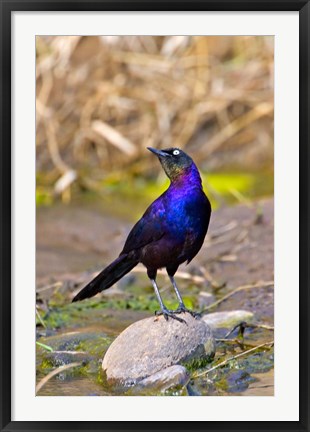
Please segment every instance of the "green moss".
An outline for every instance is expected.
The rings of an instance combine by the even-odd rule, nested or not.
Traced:
[[[39,370],[43,371],[50,370],[53,368],[53,364],[51,360],[46,358],[44,358],[41,363],[39,367]]]
[[[97,319],[101,321],[104,317],[104,310],[125,310],[129,309],[133,311],[148,311],[153,314],[159,307],[158,302],[154,294],[146,294],[134,295],[127,292],[120,296],[99,300],[97,298],[89,299],[79,303],[66,303],[61,305],[64,301],[63,297],[57,300],[53,297],[49,304],[49,311],[41,316],[47,328],[54,329],[65,328],[69,326],[80,326],[89,320],[89,315],[91,312],[93,322]],[[165,303],[168,308],[174,310],[179,306],[172,291],[169,297],[165,297]],[[195,309],[197,303],[194,295],[184,297],[184,301],[187,308],[191,309]],[[59,300],[60,304],[56,302]]]
[[[199,369],[206,367],[209,362],[207,359],[193,359],[193,360],[186,362],[182,363],[182,364],[189,372],[193,372]]]
[[[36,192],[36,206],[48,206],[52,204],[53,202],[53,197],[52,193],[49,189],[40,187],[37,187]]]
[[[111,343],[111,338],[99,336],[95,338],[85,339],[79,342],[78,346],[74,349],[77,351],[81,351],[86,352],[92,356],[96,357],[101,358]]]
[[[203,369],[204,368],[212,362],[214,358],[214,354],[213,353],[208,356],[203,356],[182,362],[182,364],[188,371],[193,372],[199,369]]]
[[[102,385],[102,386],[106,384],[106,380],[105,380],[102,368],[100,368],[102,367],[98,368],[98,370],[96,378],[96,382],[101,385]]]
[[[223,391],[227,391],[229,387],[227,380],[225,377],[222,377],[222,378],[215,382],[215,384],[216,388]]]

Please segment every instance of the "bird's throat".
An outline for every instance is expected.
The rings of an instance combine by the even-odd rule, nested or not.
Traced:
[[[198,170],[194,163],[189,167],[185,168],[176,167],[174,171],[170,174],[171,186],[177,187],[181,187],[183,188],[187,186],[202,187],[202,181]]]

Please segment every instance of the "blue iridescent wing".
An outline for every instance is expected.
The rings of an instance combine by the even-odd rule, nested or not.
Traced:
[[[165,234],[165,210],[163,204],[157,199],[146,211],[142,217],[134,226],[130,232],[128,236],[121,254],[126,254],[134,250],[137,250],[153,242],[157,241],[162,238]]]

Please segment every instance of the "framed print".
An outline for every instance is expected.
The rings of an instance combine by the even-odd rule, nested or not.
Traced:
[[[308,283],[309,5],[308,1],[241,2],[151,3],[133,2],[1,2],[2,91],[1,276],[1,430],[100,430],[176,428],[227,430],[309,430]]]

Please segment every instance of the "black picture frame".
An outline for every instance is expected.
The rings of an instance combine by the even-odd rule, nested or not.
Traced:
[[[309,173],[310,169],[309,162],[309,73],[310,47],[309,43],[310,23],[310,10],[309,1],[299,0],[223,0],[165,1],[159,0],[146,2],[142,0],[55,1],[33,0],[18,1],[0,0],[1,26],[1,138],[0,152],[1,170],[0,194],[1,224],[0,275],[1,279],[0,300],[1,315],[0,352],[0,419],[1,431],[43,431],[86,430],[90,431],[105,430],[148,430],[157,429],[161,431],[174,429],[179,431],[184,429],[218,431],[244,430],[255,431],[282,430],[309,431],[309,298]],[[299,11],[299,76],[300,80],[299,97],[300,204],[300,268],[300,324],[299,383],[300,409],[299,408],[300,420],[295,422],[268,422],[264,421],[242,422],[191,422],[189,426],[183,422],[112,422],[43,422],[11,421],[11,250],[11,43],[11,12],[16,11],[116,11],[179,11],[183,13],[187,11]],[[242,401],[239,406],[242,410]]]

